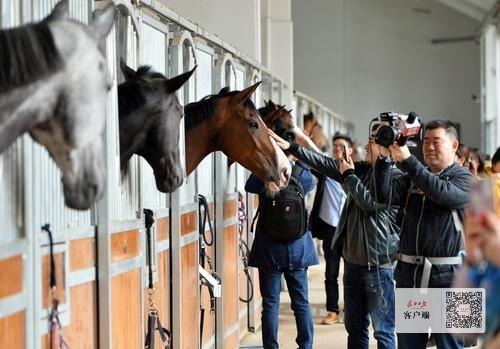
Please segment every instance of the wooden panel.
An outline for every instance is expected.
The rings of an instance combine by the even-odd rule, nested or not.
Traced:
[[[181,215],[180,222],[180,232],[181,236],[184,235],[197,231],[198,231],[197,222],[197,216],[198,212],[197,211],[193,211],[193,212],[186,213]]]
[[[70,289],[71,297],[71,318],[70,327],[64,329],[64,333],[72,348],[97,348],[97,306],[96,301],[95,286],[94,282],[89,282],[75,286]]]
[[[199,311],[198,294],[199,290],[198,283],[198,243],[192,243],[181,248],[181,289],[181,307],[182,312],[181,317],[181,324],[182,348],[199,348]]]
[[[3,272],[0,273],[0,298],[2,298],[16,294],[22,292],[23,288],[23,259],[21,255],[19,255],[0,260],[0,268]]]
[[[140,270],[137,269],[121,274],[112,278],[111,287],[111,299],[112,329],[112,348],[120,349],[123,348],[141,348],[143,339],[141,338],[142,314],[141,291],[141,283]]]
[[[248,290],[249,284],[247,287],[248,281],[248,280],[243,268],[244,267],[239,267],[238,270],[238,286],[239,284],[238,293],[238,298],[241,298],[240,297],[245,300],[248,299]],[[240,311],[244,310],[247,308],[247,304],[243,302],[239,301],[239,307]],[[238,264],[240,264],[240,257],[238,254]]]
[[[231,200],[227,201],[224,201],[223,208],[223,218],[226,219],[233,217],[237,217],[238,203],[238,201],[236,200]]]
[[[224,340],[224,348],[239,348],[239,339],[238,332],[236,331]]]
[[[115,262],[124,260],[129,259],[133,257],[139,256],[140,252],[139,247],[139,232],[136,230],[133,230],[124,232],[112,234],[111,239],[111,253],[112,261]]]
[[[234,324],[238,322],[238,263],[237,240],[238,236],[237,232],[236,225],[231,225],[230,227],[224,228],[224,270],[222,279],[227,281],[223,283],[223,295],[225,304],[224,311],[224,325],[225,331]]]
[[[169,278],[169,256],[168,252],[163,252],[158,255],[157,263],[158,271],[158,282],[154,284],[155,290],[153,298],[156,306],[159,312],[161,322],[164,327],[171,331],[170,322],[170,304],[169,300],[170,295]],[[147,286],[144,290],[144,323],[145,327],[144,331],[147,331],[147,321],[149,305],[148,296],[148,290]],[[155,344],[155,349],[163,349],[161,338],[157,332],[155,332],[156,339]]]
[[[70,289],[71,297],[71,314],[70,325],[63,328],[61,332],[66,339],[71,348],[97,348],[97,328],[96,315],[97,307],[94,286],[94,282],[90,282],[75,286]],[[50,335],[45,335],[42,339],[42,349],[50,349]]]
[[[75,271],[94,267],[95,245],[95,238],[87,238],[85,239],[73,240],[69,242],[70,264],[70,271]]]
[[[157,219],[156,222],[156,231],[157,241],[160,241],[165,240],[169,238],[168,229],[169,225],[169,221],[168,217],[162,217],[164,218]]]
[[[23,311],[11,315],[4,318],[0,318],[0,348],[17,349],[25,349],[25,343],[24,341],[25,337],[25,312]]]
[[[60,304],[64,304],[66,302],[65,293],[65,276],[66,274],[64,270],[64,253],[56,253],[54,254],[56,273],[56,296],[59,300]],[[52,306],[51,300],[50,279],[50,255],[43,255],[42,258],[42,301],[43,308],[47,309]]]
[[[253,205],[256,209],[257,208],[259,204],[258,195],[253,195]]]

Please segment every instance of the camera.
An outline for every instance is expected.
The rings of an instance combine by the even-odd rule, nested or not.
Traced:
[[[419,137],[421,129],[420,119],[417,113],[411,111],[408,115],[391,112],[382,112],[379,117],[374,119],[372,122],[388,122],[390,125],[383,125],[379,127],[375,136],[375,143],[383,146],[388,147],[395,142],[401,146],[405,145],[410,138]]]

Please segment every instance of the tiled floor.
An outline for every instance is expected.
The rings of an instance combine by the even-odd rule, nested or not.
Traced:
[[[342,322],[343,318],[343,313],[341,313],[341,322],[333,325],[321,325],[320,322],[325,315],[324,272],[324,258],[320,256],[321,265],[309,268],[309,297],[315,325],[314,330],[314,349],[328,349],[347,348],[347,333]],[[295,323],[292,310],[290,308],[290,299],[287,292],[281,292],[279,336],[280,349],[293,349],[297,348],[295,341],[296,332]],[[250,333],[243,338],[240,344],[240,348],[251,348],[253,349],[262,348],[260,327],[255,333]],[[343,309],[342,294],[342,264],[339,279],[339,289],[341,301],[341,309]],[[372,330],[370,327],[370,348],[376,348],[376,341],[373,336]]]
[[[325,306],[324,281],[324,259],[320,255],[321,264],[310,268],[309,271],[309,289],[310,303],[313,314],[315,326],[314,343],[314,348],[323,349],[347,348],[347,333],[342,322],[343,318],[343,314],[341,312],[341,322],[333,325],[321,325],[320,321],[326,314]],[[287,292],[282,292],[281,299],[279,337],[280,349],[287,349],[297,348],[295,341],[296,332],[295,323],[292,310],[290,308],[290,300]],[[258,329],[255,333],[250,333],[242,339],[240,348],[262,348],[261,333]],[[376,343],[372,336],[371,340],[370,348],[376,348]],[[342,296],[342,285],[340,285],[341,298]],[[340,307],[343,308],[343,303]],[[339,279],[341,282],[341,275]]]

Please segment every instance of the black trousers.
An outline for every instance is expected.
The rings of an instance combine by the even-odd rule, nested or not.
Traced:
[[[325,223],[323,223],[321,228],[328,231],[328,233],[322,242],[322,246],[326,263],[325,272],[326,309],[329,312],[334,312],[339,313],[339,291],[338,280],[340,264],[340,260],[342,251],[342,244],[338,239],[332,250],[331,244],[336,229]]]

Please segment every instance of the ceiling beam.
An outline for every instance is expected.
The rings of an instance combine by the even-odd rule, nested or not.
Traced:
[[[452,8],[470,17],[479,21],[482,21],[490,7],[490,4],[485,4],[485,2],[472,1],[468,0],[437,0],[440,2],[451,8]]]

